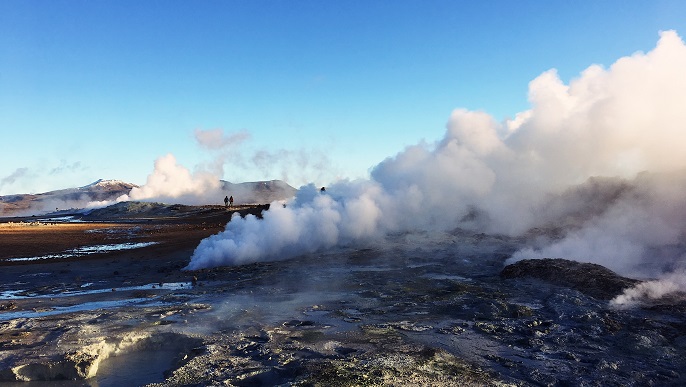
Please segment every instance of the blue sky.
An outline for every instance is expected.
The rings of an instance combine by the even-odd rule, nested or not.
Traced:
[[[246,132],[250,138],[224,151],[223,179],[235,182],[285,178],[295,186],[311,181],[323,185],[337,178],[365,178],[370,167],[419,141],[434,142],[442,137],[448,117],[454,108],[484,110],[500,121],[528,108],[527,84],[541,73],[554,67],[566,83],[591,64],[610,65],[620,57],[654,48],[660,30],[674,29],[686,35],[685,1],[131,1],[0,1],[0,194],[35,192],[85,185],[99,178],[118,179],[143,185],[157,158],[172,152],[181,164],[192,170],[203,169],[220,155],[197,144],[194,131],[222,129],[226,135]],[[253,161],[255,154],[270,155],[268,163],[257,167]]]

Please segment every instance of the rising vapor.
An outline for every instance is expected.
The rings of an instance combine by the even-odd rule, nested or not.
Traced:
[[[466,229],[517,236],[534,229],[558,228],[556,237],[538,239],[536,244],[517,252],[511,260],[551,256],[600,263],[622,274],[641,277],[656,276],[682,268],[686,260],[686,198],[686,154],[682,145],[686,143],[686,108],[686,47],[675,31],[665,31],[652,51],[621,58],[607,69],[593,64],[568,84],[561,81],[554,69],[543,73],[529,84],[530,110],[517,114],[515,118],[501,123],[488,114],[460,109],[452,111],[444,137],[435,143],[413,145],[373,167],[370,180],[338,183],[321,193],[312,186],[302,187],[296,200],[286,207],[272,206],[261,221],[252,217],[232,219],[225,231],[200,242],[187,269],[283,259],[340,245],[378,238],[395,231]]]
[[[192,205],[199,205],[211,203],[221,203],[225,195],[231,195],[237,198],[236,204],[255,203],[256,193],[245,185],[228,183],[221,180],[226,174],[231,174],[235,178],[244,170],[257,170],[265,176],[279,176],[281,180],[290,182],[300,180],[305,175],[314,175],[321,179],[327,179],[337,172],[324,152],[314,151],[278,149],[274,151],[259,150],[255,151],[247,151],[243,146],[252,136],[247,132],[226,133],[221,129],[204,130],[196,129],[194,135],[197,145],[211,156],[208,162],[196,166],[192,170],[178,162],[173,154],[164,155],[155,160],[153,171],[149,174],[144,184],[131,190],[129,194],[120,196],[116,201],[148,201]],[[230,166],[231,170],[225,171],[225,166]]]
[[[153,200],[167,203],[202,204],[218,202],[223,195],[219,178],[210,172],[202,171],[193,173],[184,166],[179,164],[173,154],[168,154],[156,159],[154,171],[148,176],[145,185],[133,188],[128,195],[122,195],[116,201],[127,201],[131,200],[142,201],[149,201]]]

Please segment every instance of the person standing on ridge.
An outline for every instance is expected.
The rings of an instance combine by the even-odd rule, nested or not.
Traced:
[[[234,200],[232,195],[229,199],[229,207],[233,207],[233,204]]]
[[[229,199],[227,195],[224,199],[225,207],[228,207],[229,201]]]

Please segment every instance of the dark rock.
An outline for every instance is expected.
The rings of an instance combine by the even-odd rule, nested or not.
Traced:
[[[0,311],[7,311],[16,309],[17,307],[16,303],[12,301],[6,303],[0,304]]]
[[[641,281],[620,276],[608,269],[598,264],[584,263],[562,259],[534,259],[532,260],[523,260],[507,266],[500,273],[501,278],[509,279],[530,277],[540,279],[558,286],[568,287],[598,299],[609,300],[622,293],[626,289],[634,286]]]

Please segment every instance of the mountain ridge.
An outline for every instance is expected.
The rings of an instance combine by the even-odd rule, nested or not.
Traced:
[[[91,183],[80,187],[67,188],[32,194],[24,194],[20,193],[0,196],[0,216],[6,217],[36,215],[62,211],[66,209],[79,209],[96,207],[100,204],[104,205],[113,203],[119,198],[130,193],[132,189],[141,187],[135,184],[113,179],[99,179]],[[240,193],[242,201],[265,204],[274,201],[290,199],[297,190],[282,180],[277,180],[234,183],[220,179],[222,190],[228,195],[236,195],[233,193]]]

